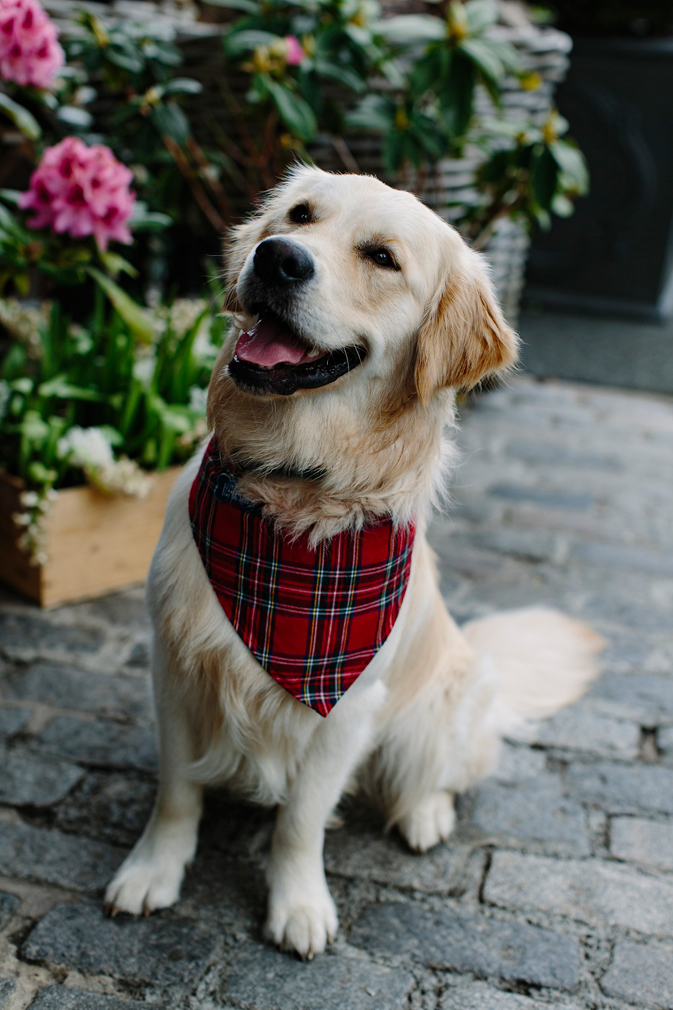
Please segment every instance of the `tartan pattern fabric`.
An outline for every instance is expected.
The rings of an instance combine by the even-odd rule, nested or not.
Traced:
[[[359,676],[388,637],[398,615],[408,583],[415,531],[413,524],[397,528],[390,519],[374,522],[357,532],[345,531],[312,549],[306,535],[291,540],[238,493],[232,466],[223,464],[213,439],[208,447],[190,493],[189,511],[194,539],[215,594],[240,638],[267,672],[295,698],[325,716]]]

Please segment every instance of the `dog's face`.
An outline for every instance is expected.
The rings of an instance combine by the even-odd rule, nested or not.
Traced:
[[[275,190],[260,214],[235,230],[229,256],[230,306],[243,314],[246,328],[229,351],[229,376],[241,390],[257,396],[276,396],[349,384],[388,384],[405,372],[422,403],[427,403],[443,387],[473,385],[486,374],[512,364],[516,353],[516,338],[503,320],[481,260],[448,225],[410,194],[392,189],[372,177],[328,174],[317,169],[300,168]]]

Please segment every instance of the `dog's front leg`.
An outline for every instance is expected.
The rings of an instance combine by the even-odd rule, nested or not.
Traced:
[[[105,898],[107,910],[113,915],[121,911],[136,915],[171,906],[178,899],[185,868],[194,856],[202,807],[202,787],[190,778],[189,768],[195,757],[191,728],[185,700],[172,682],[170,663],[163,644],[156,636],[153,651],[153,675],[158,724],[159,750],[159,786],[153,811],[141,837],[108,886]]]
[[[327,941],[333,939],[338,923],[336,909],[326,883],[323,861],[324,830],[328,816],[338,802],[349,777],[370,746],[373,737],[374,717],[385,697],[386,688],[378,682],[362,690],[350,690],[317,729],[291,786],[285,803],[279,808],[273,837],[270,862],[267,877],[270,891],[265,937],[286,950],[291,950],[308,959],[323,951]]]

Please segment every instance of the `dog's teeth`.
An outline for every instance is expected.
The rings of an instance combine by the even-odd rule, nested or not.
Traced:
[[[323,352],[319,350],[314,350],[308,354],[307,359],[310,360],[319,357]]]

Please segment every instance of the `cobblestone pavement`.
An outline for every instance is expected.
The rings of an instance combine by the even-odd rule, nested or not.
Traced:
[[[433,529],[447,601],[459,620],[507,607],[545,601],[591,621],[610,639],[605,674],[583,702],[507,745],[498,774],[461,800],[458,830],[451,842],[422,857],[412,856],[356,803],[345,812],[345,826],[329,832],[325,858],[343,926],[331,952],[305,965],[262,944],[260,937],[271,816],[214,793],[209,800],[197,859],[177,908],[139,921],[103,918],[100,891],[144,825],[152,799],[156,761],[147,679],[148,629],[141,589],[43,614],[6,593],[0,613],[1,669],[0,740],[5,750],[0,778],[0,1008],[47,1010],[131,1010],[141,1003],[163,1008],[278,1010],[526,1010],[673,1006],[673,562],[672,547],[673,402],[642,395],[519,379],[464,411],[464,462],[455,479],[455,507]]]

